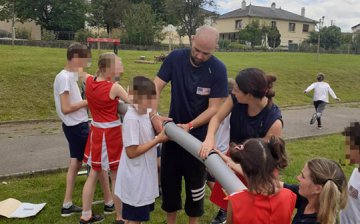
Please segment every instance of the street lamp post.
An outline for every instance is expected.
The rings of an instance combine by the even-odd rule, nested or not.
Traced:
[[[324,22],[324,18],[325,18],[323,15],[321,19],[320,17],[319,24],[318,38],[317,53],[317,60],[319,60],[320,48],[320,32]]]

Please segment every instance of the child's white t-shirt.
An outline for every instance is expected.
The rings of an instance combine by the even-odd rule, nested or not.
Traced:
[[[230,135],[230,122],[231,112],[220,124],[216,134],[216,145],[217,149],[224,153],[225,152],[226,152],[229,147]]]
[[[154,139],[155,135],[149,116],[149,114],[139,115],[133,107],[129,106],[122,125],[123,149],[120,160],[120,163],[117,174],[117,179],[115,189],[115,194],[120,198],[122,202],[135,207],[138,207],[151,204],[155,202],[155,198],[159,196],[157,164],[157,150],[155,146],[143,154],[132,159],[129,158],[126,153],[126,147],[134,145],[140,145],[150,141],[150,140]]]
[[[61,108],[60,95],[67,91],[69,92],[69,96],[70,104],[75,103],[82,101],[80,90],[77,83],[77,77],[74,72],[71,72],[66,70],[62,70],[56,77],[54,83],[54,96],[56,111],[59,117],[63,122],[67,126],[73,126],[83,122],[88,122],[88,116],[87,111],[85,107],[79,109],[73,112],[66,114],[62,114]]]
[[[359,224],[360,222],[360,173],[358,169],[359,168],[355,168],[349,180],[348,185],[348,202],[346,208],[340,212],[340,223],[343,224]]]

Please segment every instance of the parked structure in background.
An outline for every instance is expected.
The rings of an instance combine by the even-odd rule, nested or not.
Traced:
[[[352,29],[353,37],[353,39],[355,35],[360,34],[360,23],[356,25],[351,28]]]
[[[276,4],[272,2],[271,7],[266,7],[251,5],[252,4],[246,5],[246,0],[242,0],[241,8],[226,13],[218,17],[213,26],[219,30],[220,34],[220,39],[224,39],[233,41],[237,41],[239,38],[239,31],[245,28],[253,20],[258,20],[260,25],[260,26],[277,27],[281,35],[281,46],[288,46],[291,44],[299,44],[303,41],[308,38],[310,32],[315,30],[316,21],[312,19],[305,17],[305,8],[302,6],[300,15],[284,10],[280,8],[276,8]]]

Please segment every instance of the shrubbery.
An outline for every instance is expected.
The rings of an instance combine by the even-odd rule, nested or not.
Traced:
[[[27,39],[27,40],[31,39],[31,31],[23,27],[18,27],[20,28],[16,28],[15,31],[15,37],[18,39]]]
[[[42,32],[42,40],[47,41],[52,41],[56,40],[56,36],[54,32],[53,31],[45,30],[45,28]]]

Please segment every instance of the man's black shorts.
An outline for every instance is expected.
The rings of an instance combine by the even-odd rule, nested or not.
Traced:
[[[162,196],[163,200],[162,207],[166,212],[173,212],[182,209],[181,190],[182,192],[182,176],[185,180],[185,193],[186,191],[185,210],[186,214],[191,217],[201,217],[204,211],[205,182],[206,172],[204,164],[202,163],[173,141],[170,141],[163,144],[161,160],[161,176]]]

